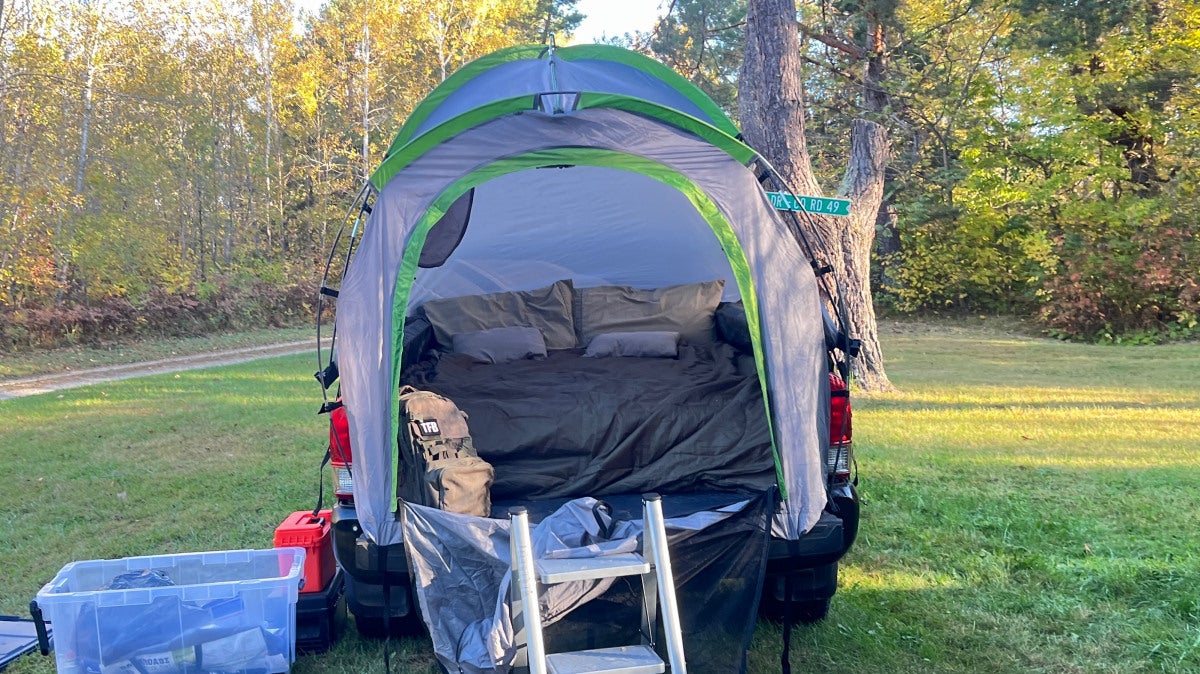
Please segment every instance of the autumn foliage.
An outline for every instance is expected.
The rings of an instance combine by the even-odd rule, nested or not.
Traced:
[[[553,32],[561,41],[580,20],[572,0],[328,0],[301,12],[298,0],[65,0],[0,0],[0,347],[10,349],[69,342],[262,326],[302,317],[347,206],[414,106],[445,77],[477,57],[515,43],[544,43]],[[1189,0],[1074,2],[1067,0],[867,1],[798,3],[808,142],[822,191],[836,193],[854,120],[865,116],[886,128],[892,151],[877,230],[872,287],[877,304],[893,312],[1010,312],[1036,317],[1059,338],[1139,343],[1200,336],[1200,253],[1195,242],[1200,200],[1200,6]],[[734,87],[743,54],[744,0],[674,0],[655,34],[635,35],[629,43],[668,63],[735,112]],[[868,88],[882,105],[862,107],[864,57],[888,66]],[[880,22],[886,54],[859,50],[871,21]]]
[[[311,287],[296,285],[279,285],[258,281],[245,284],[219,283],[201,295],[190,293],[169,293],[159,289],[153,289],[135,303],[123,297],[108,297],[85,304],[69,304],[0,309],[0,350],[14,351],[77,344],[100,345],[118,340],[141,337],[178,337],[199,335],[213,332],[265,327],[288,327],[312,319],[317,297]]]
[[[310,313],[321,269],[347,206],[415,104],[449,74],[476,57],[516,43],[538,42],[579,22],[569,3],[556,0],[331,0],[318,5],[287,0],[144,2],[140,0],[0,0],[0,347],[11,349],[150,334],[173,335],[289,323]]]

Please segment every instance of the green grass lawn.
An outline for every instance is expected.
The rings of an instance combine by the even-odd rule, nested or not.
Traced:
[[[865,517],[858,542],[841,567],[840,588],[827,621],[795,630],[791,661],[800,672],[1200,672],[1200,345],[1124,348],[1057,343],[975,321],[968,323],[890,323],[883,326],[884,350],[898,393],[855,399],[855,429]],[[154,377],[0,402],[7,421],[0,430],[0,454],[10,486],[0,492],[0,613],[23,614],[30,598],[67,560],[270,545],[274,526],[291,511],[312,506],[326,423],[314,414],[319,399],[310,356],[296,356],[218,369]],[[382,672],[380,644],[357,639],[352,628],[332,653],[298,660],[294,672]],[[778,672],[779,628],[761,622],[751,655],[751,671]],[[423,641],[393,641],[393,671],[437,671]],[[54,671],[51,660],[32,655],[8,670],[14,674]]]

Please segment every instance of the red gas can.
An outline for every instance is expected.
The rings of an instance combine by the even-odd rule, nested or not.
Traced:
[[[331,510],[326,509],[319,512],[315,518],[311,511],[300,511],[292,513],[276,528],[274,538],[274,547],[303,547],[306,552],[304,568],[304,582],[300,592],[305,593],[320,592],[334,575],[336,567],[333,551],[331,533]]]

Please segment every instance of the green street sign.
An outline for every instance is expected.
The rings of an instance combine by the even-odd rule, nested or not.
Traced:
[[[846,199],[829,198],[808,196],[777,192],[766,192],[773,207],[779,210],[802,211],[817,214],[839,217],[849,217],[851,201]]]

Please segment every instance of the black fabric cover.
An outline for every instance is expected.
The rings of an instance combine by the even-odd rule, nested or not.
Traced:
[[[724,302],[718,305],[715,314],[715,325],[717,333],[719,339],[732,345],[741,352],[748,354],[753,354],[753,347],[748,326],[748,322],[742,302],[740,300],[736,302]]]
[[[769,522],[776,501],[773,491],[755,494],[662,495],[668,541],[688,669],[698,673],[726,674],[746,670],[746,655],[754,628],[767,559]],[[436,654],[444,670],[470,674],[498,674],[507,672],[516,652],[509,599],[509,521],[458,515],[406,503],[403,510],[404,534],[422,614],[430,632]],[[540,587],[539,596],[548,653],[641,644],[642,589],[639,577],[574,582]],[[618,520],[606,522],[609,533],[602,533],[593,515],[597,500],[585,497],[562,504],[534,527],[531,536],[535,557],[584,557],[645,550],[639,497],[615,497],[612,510]],[[663,660],[667,661],[660,609],[653,640]]]
[[[402,367],[407,367],[418,362],[425,357],[427,351],[434,347],[434,338],[431,323],[424,317],[423,313],[419,316],[411,316],[406,319],[403,336]]]
[[[775,468],[760,386],[755,371],[738,373],[732,347],[720,343],[712,347],[680,346],[678,359],[582,358],[580,349],[551,351],[545,360],[523,360],[495,365],[480,364],[457,353],[423,361],[403,373],[402,382],[447,396],[469,415],[471,433],[480,455],[496,467],[494,500],[590,496],[647,491],[762,491],[775,486]]]
[[[773,491],[755,496],[750,504],[735,515],[697,531],[668,529],[668,540],[684,639],[684,649],[689,672],[723,674],[746,671],[746,658],[754,630],[768,556],[769,522],[775,501]],[[579,607],[544,630],[548,652],[557,652],[638,644],[642,595],[639,577],[619,578],[605,594]],[[667,662],[660,607],[659,629],[654,640],[660,657]],[[671,500],[664,495],[664,505]]]
[[[434,268],[442,266],[461,242],[469,222],[473,204],[474,187],[454,201],[446,212],[429,230],[417,264],[421,268]]]

